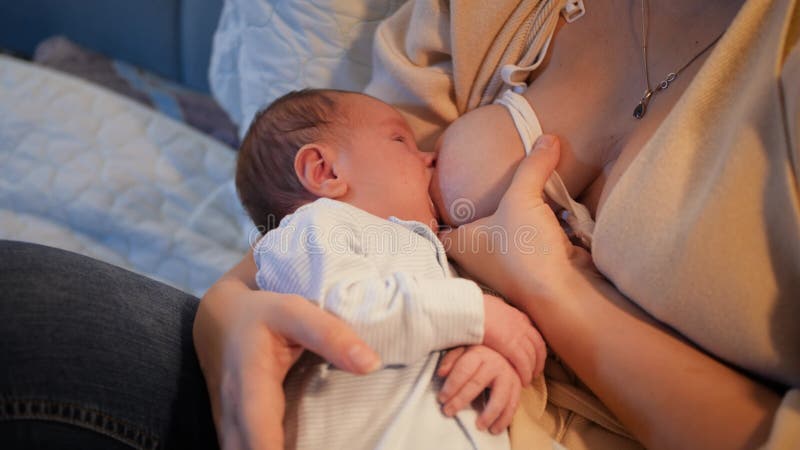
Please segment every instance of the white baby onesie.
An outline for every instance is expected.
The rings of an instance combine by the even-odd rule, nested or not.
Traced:
[[[385,368],[364,376],[356,376],[314,361],[294,367],[285,384],[287,407],[285,423],[287,449],[338,449],[357,450],[380,449],[476,449],[507,450],[510,446],[507,432],[495,435],[476,429],[477,410],[468,407],[452,419],[442,413],[436,397],[441,380],[434,374],[443,348],[483,342],[483,294],[475,282],[456,277],[448,262],[444,247],[430,228],[419,222],[380,218],[346,203],[322,198],[299,208],[263,237],[254,250],[258,271],[255,279],[260,289],[301,295],[343,319],[380,355]]]

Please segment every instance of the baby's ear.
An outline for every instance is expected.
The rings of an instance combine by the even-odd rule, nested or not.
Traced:
[[[297,151],[294,162],[295,173],[301,183],[308,191],[317,196],[335,199],[343,196],[347,193],[348,187],[347,183],[336,175],[333,164],[335,154],[334,150],[323,144],[312,143],[304,145]]]

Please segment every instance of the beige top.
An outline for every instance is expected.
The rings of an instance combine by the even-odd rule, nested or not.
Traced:
[[[785,384],[800,386],[800,200],[798,196],[798,150],[797,131],[800,94],[800,47],[795,46],[784,61],[793,0],[747,2],[672,111],[613,187],[597,218],[593,256],[597,267],[627,296],[658,319],[670,325],[713,354],[736,365]]]
[[[800,11],[795,0],[760,1],[748,0],[672,111],[613,187],[597,217],[592,255],[598,268],[629,298],[658,319],[670,325],[710,353],[738,367],[793,387],[785,397],[775,421],[769,448],[800,448],[800,331],[800,91]]]
[[[787,393],[775,421],[769,448],[800,447],[800,243],[800,45],[800,8],[795,0],[748,0],[664,122],[620,178],[599,211],[592,250],[596,265],[625,295],[660,320],[672,326],[712,354],[736,366],[794,388]],[[512,44],[507,28],[524,29],[525,19],[512,19],[547,2],[499,0],[479,9],[449,9],[437,0],[418,0],[407,4],[377,30],[374,56],[375,72],[367,91],[394,104],[404,111],[424,142],[457,116],[477,105],[474,100],[483,88],[480,83],[491,78],[485,71],[497,66],[474,56],[502,54],[503,44]],[[489,47],[485,36],[497,36]]]
[[[551,28],[551,20],[564,4],[566,0],[496,0],[481,3],[477,9],[472,2],[454,1],[450,3],[436,0],[410,0],[376,29],[373,51],[373,74],[365,92],[396,106],[408,119],[422,148],[432,148],[435,139],[447,125],[466,112],[479,106],[491,103],[500,92],[497,82],[503,64],[530,64],[530,47],[541,48]]]

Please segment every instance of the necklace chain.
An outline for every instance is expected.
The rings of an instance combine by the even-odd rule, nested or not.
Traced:
[[[649,75],[647,48],[649,25],[649,0],[641,0],[642,32],[642,53],[645,83],[646,83],[646,89],[639,103],[634,110],[633,115],[637,120],[643,118],[647,111],[647,107],[653,95],[669,87],[670,83],[676,80],[682,71],[688,67],[715,44],[721,37],[724,32],[719,35],[705,47],[696,54],[687,62],[675,71],[667,74],[664,79],[653,88],[651,86]]]

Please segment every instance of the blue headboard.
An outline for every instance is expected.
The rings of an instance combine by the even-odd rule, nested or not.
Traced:
[[[40,41],[53,35],[61,34],[83,46],[131,63],[198,90],[208,91],[207,74],[213,34],[222,8],[223,0],[0,0],[0,47],[27,55],[31,54]]]

